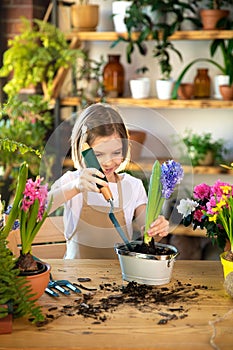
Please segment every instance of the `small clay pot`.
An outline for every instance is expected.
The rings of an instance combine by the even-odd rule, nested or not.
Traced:
[[[222,96],[223,100],[233,100],[233,85],[220,85],[219,88],[220,92]]]
[[[192,99],[194,96],[194,84],[190,83],[181,83],[178,89],[178,97],[183,100],[188,99]]]

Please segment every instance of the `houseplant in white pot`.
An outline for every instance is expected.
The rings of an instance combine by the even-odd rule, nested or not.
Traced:
[[[146,209],[145,227],[142,242],[136,241],[130,242],[131,250],[129,250],[126,244],[115,244],[115,250],[118,255],[121,267],[123,280],[132,281],[144,284],[155,285],[162,285],[170,282],[175,258],[178,254],[177,249],[171,245],[156,243],[153,238],[148,236],[147,232],[151,224],[160,214],[165,200],[169,198],[173,192],[177,184],[179,184],[183,178],[184,173],[180,164],[172,160],[163,163],[162,165],[156,160],[153,167],[148,192],[148,201]]]
[[[169,85],[171,90],[173,86],[174,82],[171,77],[172,68],[170,56],[170,53],[173,52],[178,55],[179,59],[182,59],[181,53],[176,48],[169,38],[175,31],[179,29],[180,24],[186,19],[184,16],[184,9],[188,9],[195,13],[196,5],[196,1],[192,2],[192,4],[183,2],[175,3],[171,1],[161,1],[155,2],[151,0],[147,0],[143,1],[135,0],[127,10],[127,14],[124,21],[127,29],[127,37],[125,36],[119,35],[117,40],[113,42],[111,47],[115,47],[120,42],[127,42],[126,49],[127,62],[131,64],[131,57],[136,47],[142,55],[146,55],[148,50],[147,51],[146,41],[150,39],[154,41],[154,46],[153,55],[159,62],[162,79],[162,84]],[[167,24],[165,20],[161,21],[161,18],[165,19],[168,14],[172,14],[172,20]],[[160,89],[157,93],[159,98],[165,99],[170,99],[170,94],[166,94],[166,96],[160,95]],[[150,8],[150,16],[145,10],[146,6]],[[197,21],[193,17],[188,20]],[[160,15],[156,16],[155,17],[155,13]]]
[[[133,1],[123,1],[119,0],[121,1],[113,1],[112,4],[112,15],[114,27],[116,32],[122,33],[127,32],[127,30],[125,22],[125,18],[127,15],[127,9],[131,6],[132,2]]]
[[[144,75],[148,70],[148,68],[144,66],[139,68],[135,71],[135,76],[129,81],[130,89],[132,97],[136,99],[146,98],[149,96],[150,90],[150,79],[149,77],[145,77]]]

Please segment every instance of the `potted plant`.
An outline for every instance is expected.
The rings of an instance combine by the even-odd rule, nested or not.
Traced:
[[[77,3],[71,5],[71,23],[74,28],[80,31],[95,31],[99,21],[99,5],[95,4],[89,4],[89,0],[79,0],[75,2]]]
[[[233,0],[206,0],[203,5],[203,0],[201,2],[204,7],[204,8],[201,7],[200,11],[200,16],[202,21],[203,29],[205,30],[209,30],[216,29],[220,20],[227,18],[230,13],[229,8],[229,6],[233,4]]]
[[[130,87],[131,94],[133,98],[138,99],[142,98],[146,98],[149,96],[150,90],[150,79],[149,77],[145,77],[144,75],[149,69],[146,67],[144,66],[139,68],[135,71],[135,75],[134,78],[130,79],[129,83]]]
[[[132,1],[126,1],[121,0],[117,1],[113,1],[112,4],[112,16],[114,27],[116,32],[121,33],[123,33],[127,31],[126,25],[125,24],[125,20],[126,14],[128,7],[130,7],[132,3]]]
[[[47,197],[47,186],[42,186],[39,177],[34,183],[31,179],[27,179],[28,173],[28,164],[25,162],[22,163],[19,171],[16,191],[12,206],[6,220],[1,221],[0,234],[1,267],[0,298],[0,318],[4,318],[10,312],[16,317],[27,315],[32,316],[33,322],[42,321],[44,318],[41,309],[35,302],[43,293],[49,281],[50,265],[35,260],[30,253],[31,249],[31,245],[36,235],[48,214],[49,208],[46,203]],[[15,257],[9,249],[7,245],[7,239],[10,232],[17,224],[17,220],[20,220],[20,231],[22,250],[19,257]],[[45,266],[40,276],[44,279],[39,284],[39,291],[34,289],[35,283],[34,275],[30,281],[30,276],[26,276],[25,272],[37,270],[41,266]],[[15,147],[14,141],[7,140],[9,146]],[[32,151],[24,144],[25,150]]]
[[[97,60],[91,59],[88,50],[83,50],[84,58],[79,58],[77,66],[73,67],[73,78],[75,81],[74,88],[72,92],[76,97],[77,95],[80,99],[80,105],[83,107],[88,104],[92,103],[98,99],[103,102],[104,96],[104,86],[102,76],[103,78],[103,69],[106,62],[101,54],[100,58]]]
[[[192,224],[194,230],[197,228],[206,229],[207,236],[211,238],[213,243],[216,243],[223,250],[227,250],[220,255],[220,256],[224,271],[224,275],[225,279],[229,273],[233,271],[233,228],[232,224],[233,216],[233,187],[231,184],[220,181],[222,180],[218,180],[211,186],[203,183],[194,187],[192,198],[182,199],[177,207],[178,212],[183,215],[183,222],[184,226],[188,226]],[[225,264],[227,265],[225,269]]]
[[[159,243],[155,243],[153,238],[148,236],[147,232],[152,222],[157,219],[161,212],[164,203],[166,199],[169,199],[177,184],[179,184],[183,178],[184,173],[181,165],[173,160],[169,160],[161,165],[158,161],[155,161],[150,179],[148,194],[148,200],[146,210],[145,227],[142,242],[134,241],[128,244],[116,244],[115,249],[119,259],[122,272],[123,279],[129,281],[133,281],[144,284],[155,285],[162,285],[170,282],[175,258],[178,254],[177,249],[173,246]]]
[[[187,129],[181,139],[185,145],[187,150],[188,155],[183,157],[190,159],[193,166],[202,165],[210,165],[219,164],[222,162],[227,151],[224,140],[220,139],[214,140],[212,135],[210,132],[196,133],[191,130]]]
[[[174,52],[182,61],[182,54],[175,48],[174,44],[170,41],[169,37],[177,30],[184,19],[184,9],[188,9],[194,12],[196,1],[191,4],[183,2],[179,2],[175,4],[171,1],[163,1],[155,2],[151,0],[143,1],[136,0],[132,2],[131,6],[127,8],[125,20],[127,31],[127,37],[119,35],[117,40],[113,42],[112,47],[115,47],[118,43],[123,41],[127,43],[126,50],[127,62],[131,64],[131,57],[136,46],[141,54],[146,56],[147,52],[147,48],[145,43],[148,38],[155,41],[153,52],[153,56],[159,61],[163,84],[169,85],[169,91],[173,85],[173,81],[171,78],[172,67],[170,59],[170,52]],[[161,16],[163,18],[170,14],[172,14],[171,20],[167,23],[160,20]],[[170,94],[168,94],[164,97],[160,95],[160,89],[157,96],[160,98],[170,98]],[[146,7],[150,7],[151,15],[145,10]],[[191,17],[190,20],[197,21],[196,19]],[[152,15],[156,12],[156,16]],[[135,30],[137,33],[135,36]]]
[[[0,70],[0,77],[11,77],[5,85],[3,89],[9,98],[19,93],[21,89],[27,89],[32,87],[35,89],[38,85],[42,87],[44,95],[47,99],[53,98],[54,88],[54,79],[60,68],[64,69],[69,67],[75,62],[77,57],[82,56],[82,50],[78,49],[75,50],[70,48],[62,31],[52,24],[36,19],[32,23],[23,17],[22,21],[21,34],[16,36],[8,42],[9,48],[3,53],[3,64]]]

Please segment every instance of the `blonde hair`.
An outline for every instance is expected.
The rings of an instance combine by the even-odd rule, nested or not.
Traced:
[[[81,151],[83,143],[86,142],[91,146],[97,137],[103,137],[110,136],[116,132],[122,140],[122,151],[123,161],[125,161],[128,155],[129,151],[129,136],[128,131],[124,122],[119,112],[109,104],[100,103],[96,103],[91,105],[82,111],[78,117],[73,128],[71,136],[71,151],[72,159],[76,168],[80,168],[82,163],[82,158]]]

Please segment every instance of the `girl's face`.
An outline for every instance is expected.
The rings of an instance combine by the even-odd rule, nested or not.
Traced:
[[[123,147],[122,143],[122,139],[120,138],[119,134],[115,133],[113,135],[104,137],[97,137],[90,147],[92,147],[97,158],[106,177],[109,182],[116,182],[114,173],[123,161],[122,149]]]

